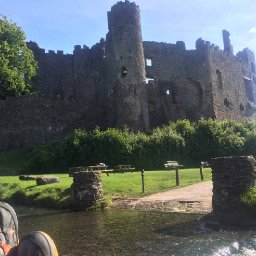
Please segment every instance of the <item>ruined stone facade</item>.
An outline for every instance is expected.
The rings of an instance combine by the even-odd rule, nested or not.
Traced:
[[[39,67],[37,76],[32,83],[37,92],[37,96],[25,96],[0,102],[0,149],[6,149],[31,146],[49,140],[62,138],[76,128],[93,129],[96,125],[102,128],[113,127],[128,127],[136,131],[140,130],[147,131],[154,127],[184,118],[195,121],[202,117],[206,118],[223,119],[227,118],[240,119],[247,117],[255,118],[256,79],[254,54],[248,49],[244,49],[235,56],[229,38],[228,31],[223,31],[224,50],[200,39],[196,40],[196,50],[186,50],[185,43],[180,41],[175,44],[142,41],[139,6],[126,0],[113,6],[108,14],[108,22],[109,30],[105,38],[89,49],[85,46],[75,46],[73,54],[65,54],[61,51],[47,53],[36,44],[32,42],[28,43],[29,48],[33,51]]]

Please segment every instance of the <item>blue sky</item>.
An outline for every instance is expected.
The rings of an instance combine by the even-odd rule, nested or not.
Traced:
[[[173,43],[177,41],[184,41],[187,49],[194,49],[196,40],[200,37],[223,48],[222,35],[222,29],[227,29],[231,34],[230,38],[234,48],[235,53],[243,48],[248,47],[256,53],[256,0],[137,0],[136,3],[140,6],[142,22],[142,30],[143,40],[150,41]],[[114,0],[7,0],[0,0],[0,14],[7,16],[12,22],[16,22],[25,32],[27,36],[27,40],[36,41],[40,47],[49,50],[64,50],[65,53],[72,53],[74,45],[86,45],[90,47],[99,41],[103,37],[104,39],[107,32],[107,12],[118,1]]]

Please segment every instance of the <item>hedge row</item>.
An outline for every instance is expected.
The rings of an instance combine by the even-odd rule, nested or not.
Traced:
[[[66,171],[70,166],[93,165],[100,162],[105,163],[110,166],[121,164],[132,164],[138,168],[151,169],[163,168],[163,164],[168,160],[176,160],[180,163],[188,167],[199,166],[200,161],[206,161],[213,157],[233,155],[256,155],[256,122],[249,120],[239,121],[229,120],[221,121],[200,119],[197,123],[192,123],[187,120],[180,120],[160,128],[156,128],[149,135],[141,132],[135,134],[127,130],[122,130],[111,128],[103,131],[97,128],[92,131],[75,130],[72,135],[61,141],[41,145],[33,150],[31,154],[31,159],[29,168],[35,172],[39,172]]]

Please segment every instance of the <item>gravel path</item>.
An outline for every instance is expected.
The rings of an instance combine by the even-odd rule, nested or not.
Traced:
[[[208,181],[206,182],[202,182],[181,188],[173,189],[168,191],[155,194],[148,196],[143,197],[136,199],[132,199],[120,200],[114,201],[113,206],[115,208],[123,209],[142,210],[150,210],[172,212],[177,212],[200,213],[207,213],[211,212],[212,208],[212,181]]]

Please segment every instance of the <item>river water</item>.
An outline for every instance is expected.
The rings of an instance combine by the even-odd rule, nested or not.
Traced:
[[[199,220],[200,215],[188,214],[180,214],[156,212],[143,212],[115,210],[108,210],[92,212],[60,212],[34,209],[24,208],[15,208],[19,217],[20,236],[21,236],[33,230],[41,230],[50,234],[56,243],[60,256],[88,256],[95,255],[99,256],[144,255],[210,255],[214,256],[239,255],[256,255],[256,230],[249,230],[235,231],[229,230],[213,231],[205,229],[202,225]]]

